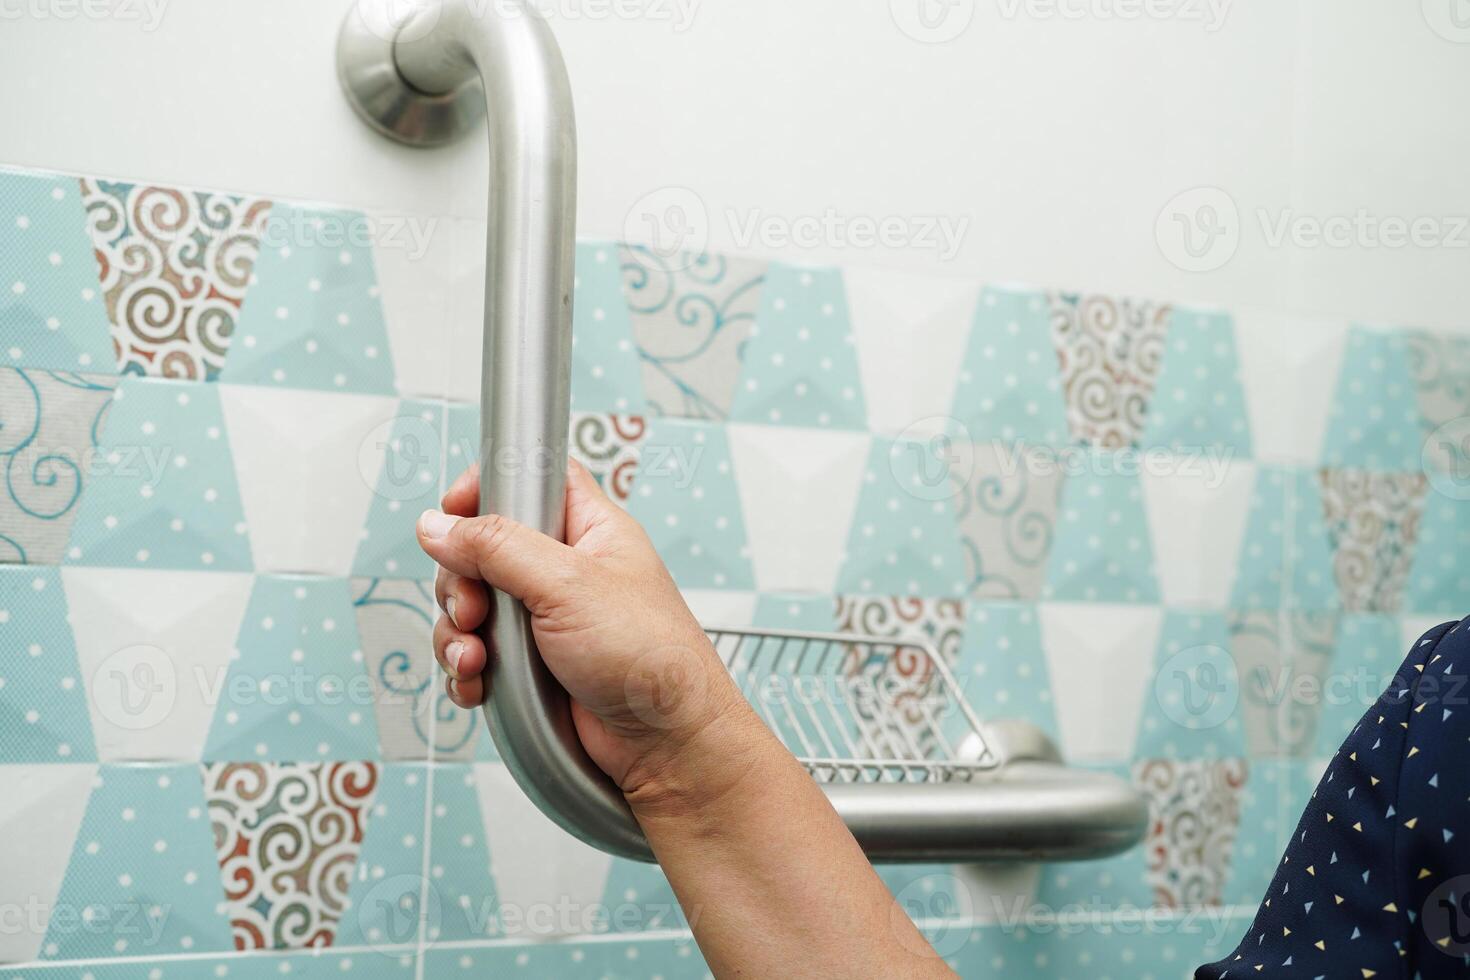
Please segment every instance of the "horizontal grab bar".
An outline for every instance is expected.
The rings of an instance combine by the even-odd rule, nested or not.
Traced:
[[[570,87],[560,52],[545,22],[522,0],[486,6],[467,0],[357,0],[344,23],[338,46],[338,74],[352,107],[380,133],[411,145],[436,145],[457,138],[487,116],[490,152],[482,397],[481,510],[503,514],[558,539],[563,537],[565,473],[570,407],[571,328],[576,192],[576,139]],[[825,782],[828,797],[871,858],[882,862],[1094,858],[1125,849],[1140,839],[1148,816],[1140,798],[1125,782],[1107,775],[1071,772],[1046,750],[1001,753],[1007,764],[966,782]],[[545,666],[534,644],[528,613],[518,602],[497,593],[485,640],[491,652],[487,719],[501,758],[528,797],[566,832],[599,849],[625,858],[654,861],[649,845],[620,791],[586,755],[572,723],[568,696]],[[901,738],[893,732],[865,730],[858,736],[876,743]],[[491,466],[506,452],[526,457],[519,466]]]

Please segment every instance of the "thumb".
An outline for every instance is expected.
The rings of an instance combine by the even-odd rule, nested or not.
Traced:
[[[532,607],[564,591],[567,580],[574,573],[580,558],[571,548],[522,524],[500,515],[463,518],[429,509],[420,518],[416,527],[420,546],[437,564],[449,571],[468,578],[481,580]]]

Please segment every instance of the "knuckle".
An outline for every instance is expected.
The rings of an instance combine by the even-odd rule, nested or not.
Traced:
[[[480,559],[492,559],[503,550],[515,535],[518,525],[513,521],[500,515],[490,515],[471,521],[461,522],[465,528],[465,543],[471,552]]]

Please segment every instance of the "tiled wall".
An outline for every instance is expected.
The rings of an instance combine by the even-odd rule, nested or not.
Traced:
[[[1470,579],[1464,416],[1470,415],[1470,341],[1417,332],[1053,291],[585,243],[578,248],[573,442],[577,453],[644,524],[705,622],[926,635],[946,654],[983,716],[1024,718],[1053,734],[1073,763],[1115,769],[1148,793],[1156,814],[1146,845],[1103,863],[1054,867],[1005,885],[937,867],[883,873],[964,976],[1183,976],[1242,934],[1318,768],[1427,624],[1463,615]],[[518,793],[474,716],[441,698],[430,652],[431,570],[413,543],[412,520],[477,453],[478,227],[424,220],[422,242],[364,214],[76,176],[0,172],[0,780],[0,962],[25,963],[4,977],[257,975],[699,977],[705,969],[658,869],[606,858],[562,837]]]

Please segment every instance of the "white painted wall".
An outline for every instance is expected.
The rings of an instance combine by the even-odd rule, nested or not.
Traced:
[[[1470,213],[1470,131],[1457,108],[1470,85],[1470,42],[1448,17],[1456,0],[1235,0],[1218,31],[1187,18],[1064,17],[1049,10],[1119,10],[1138,0],[693,0],[693,22],[682,32],[667,18],[591,17],[593,0],[551,0],[576,92],[582,146],[581,233],[620,238],[633,203],[668,184],[692,188],[712,215],[711,245],[803,260],[885,265],[947,275],[1093,288],[1226,305],[1321,313],[1370,321],[1470,329],[1470,248],[1269,247],[1254,212],[1415,217]],[[347,0],[166,0],[155,31],[136,20],[61,16],[75,0],[0,0],[0,162],[118,175],[427,214],[476,215],[482,206],[485,150],[475,143],[427,154],[390,146],[354,120],[335,87],[333,39]],[[833,211],[845,216],[944,215],[971,221],[960,252],[948,262],[926,249],[795,248],[737,242],[724,214],[755,210],[787,219]],[[1155,218],[1175,194],[1202,184],[1225,188],[1243,214],[1239,252],[1219,271],[1187,274],[1165,260],[1155,239]],[[948,44],[920,44],[895,25],[921,3],[970,23]],[[1184,14],[1229,0],[1147,0]],[[615,0],[649,11],[676,0]]]

